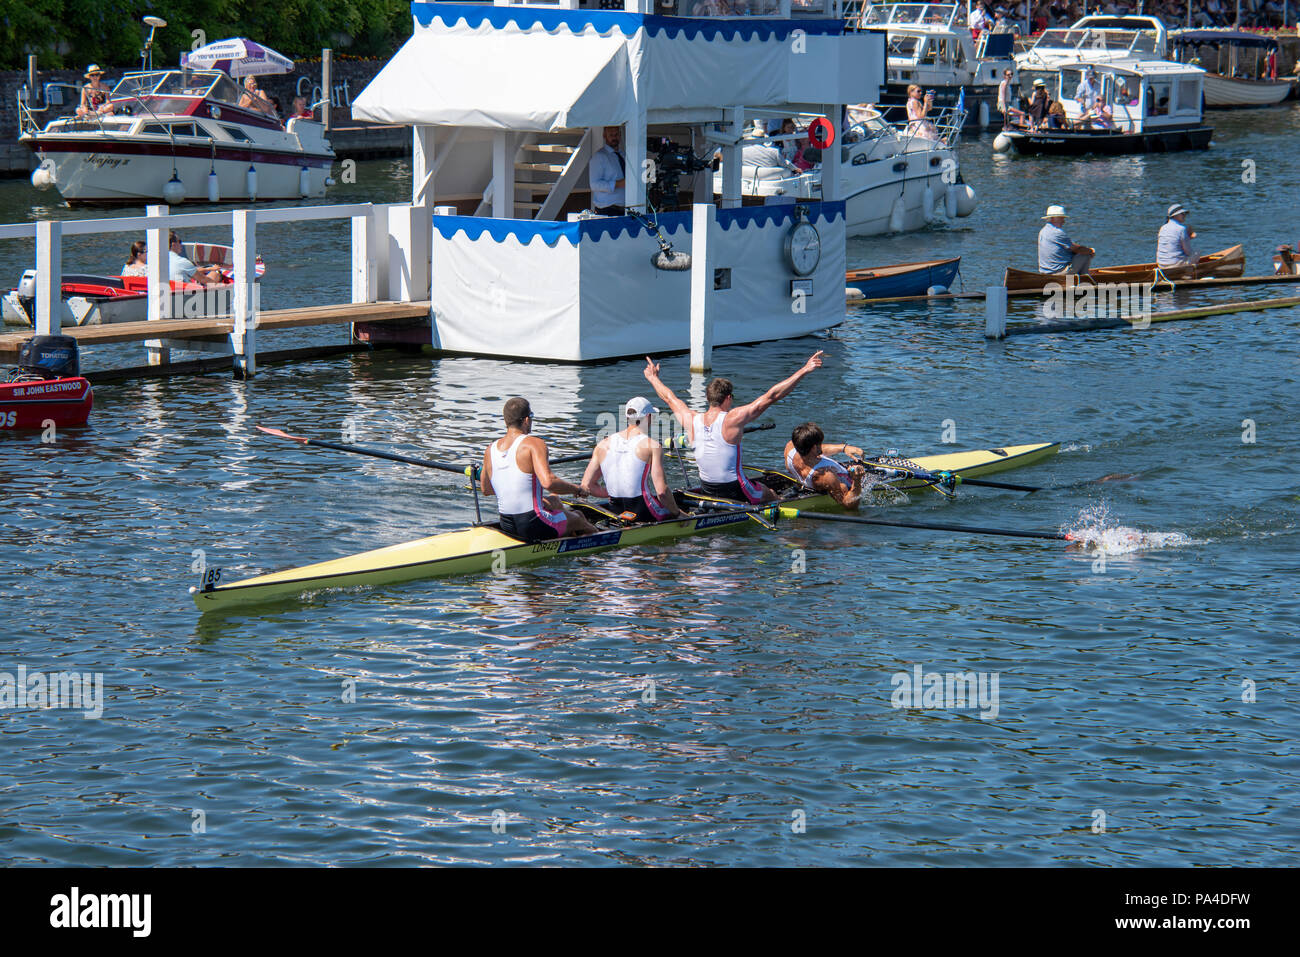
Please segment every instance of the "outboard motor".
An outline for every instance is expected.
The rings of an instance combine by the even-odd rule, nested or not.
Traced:
[[[55,379],[80,377],[78,344],[73,337],[61,335],[37,335],[25,342],[20,350],[18,366],[10,376],[10,382],[20,379]]]
[[[35,300],[37,285],[37,271],[33,269],[27,269],[23,273],[16,290],[18,303],[27,314],[30,322],[34,325],[36,315]]]

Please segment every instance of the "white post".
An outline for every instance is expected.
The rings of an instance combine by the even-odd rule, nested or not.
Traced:
[[[322,50],[322,72],[321,76],[322,94],[321,121],[327,135],[331,131],[332,121],[331,109],[332,105],[332,51],[329,47]]]
[[[710,235],[716,222],[716,207],[710,203],[694,203],[693,207],[690,282],[690,366],[692,372],[707,372],[711,367],[711,353],[713,342],[712,314],[709,307],[713,292],[713,271],[709,245]]]
[[[399,205],[391,208],[388,219],[387,237],[388,243],[388,298],[406,302],[427,300],[430,296],[431,278],[431,224],[429,207],[422,205]]]
[[[420,205],[432,205],[434,199],[435,127],[418,124],[413,127],[412,186],[412,203]]]
[[[991,286],[986,288],[986,319],[985,338],[1000,339],[1005,338],[1007,319],[1007,288],[1003,286]]]
[[[257,311],[259,295],[255,281],[256,243],[256,227],[255,212],[251,210],[236,210],[233,214],[234,256],[234,293],[233,314],[234,328],[231,339],[234,362],[233,372],[236,378],[245,379],[253,377],[256,371],[256,341]]]
[[[638,112],[637,116],[625,125],[624,153],[626,166],[625,178],[624,205],[629,208],[639,208],[646,204],[646,185],[643,178],[644,164],[646,157],[646,116]]]
[[[387,206],[370,206],[368,213],[352,217],[352,302],[357,303],[378,302],[385,297],[388,274],[387,267]]]
[[[831,104],[827,117],[834,131],[834,141],[822,154],[821,195],[823,201],[833,201],[840,199],[841,189],[841,155],[842,149],[841,138],[843,134],[841,119],[843,109],[841,104]]]
[[[738,144],[722,148],[722,165],[724,180],[721,204],[723,208],[737,208],[741,206],[741,195],[743,170],[741,161],[742,147]],[[730,108],[729,135],[738,139],[744,134],[744,106],[735,106]]]
[[[40,220],[36,228],[36,246],[37,277],[35,331],[39,335],[55,335],[60,332],[62,319],[62,294],[61,250],[62,222],[54,220]]]
[[[491,203],[492,216],[498,218],[514,218],[514,167],[512,145],[515,137],[507,131],[496,131],[493,136],[492,169],[493,173]]]
[[[171,317],[173,301],[169,278],[169,228],[165,220],[169,212],[168,205],[148,205],[145,214],[151,218],[163,218],[163,223],[148,229],[146,233],[147,319],[153,321]],[[148,340],[146,344],[149,365],[164,365],[170,362],[170,351],[157,340]]]

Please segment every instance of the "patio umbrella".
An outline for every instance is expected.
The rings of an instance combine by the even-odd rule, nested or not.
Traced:
[[[181,60],[182,67],[193,69],[210,69],[223,70],[236,79],[252,75],[284,74],[295,70],[293,61],[275,51],[250,40],[242,38],[233,38],[214,42],[182,55]]]

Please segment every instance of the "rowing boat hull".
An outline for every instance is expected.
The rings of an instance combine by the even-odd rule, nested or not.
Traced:
[[[563,556],[579,557],[619,548],[650,544],[752,523],[753,510],[739,507],[692,515],[682,519],[602,530],[596,534],[532,544],[521,543],[490,524],[454,531],[349,556],[194,591],[194,601],[201,611],[225,611],[329,589],[378,587],[425,579],[503,570]],[[1058,452],[1059,443],[1040,443],[916,458],[911,460],[928,471],[951,471],[968,478],[1030,465]],[[833,511],[842,510],[829,496],[817,494],[786,500],[779,504],[796,505],[801,511]],[[923,486],[921,481],[902,483],[902,488]]]
[[[960,257],[902,264],[884,267],[852,270],[846,273],[846,287],[857,291],[865,300],[926,295],[930,288],[936,286],[949,289],[960,267]]]
[[[1007,267],[1004,276],[1004,284],[1009,292],[1040,291],[1050,284],[1066,285],[1116,283],[1153,283],[1157,281],[1157,263],[1141,263],[1093,268],[1087,276],[1046,274]],[[1164,278],[1173,279],[1241,276],[1244,272],[1244,248],[1239,244],[1223,250],[1201,257],[1193,278],[1191,267],[1165,267],[1159,270]]]

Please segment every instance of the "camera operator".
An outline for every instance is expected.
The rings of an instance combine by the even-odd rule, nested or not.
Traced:
[[[596,213],[603,215],[625,215],[625,191],[626,159],[620,148],[621,130],[620,126],[605,126],[603,132],[605,145],[593,155],[589,165],[589,177],[593,208]]]

